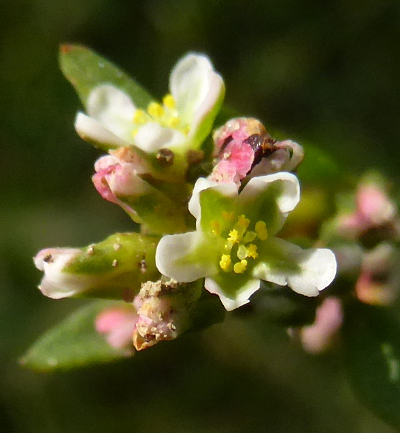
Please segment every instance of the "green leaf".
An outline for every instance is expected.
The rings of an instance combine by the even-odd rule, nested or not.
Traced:
[[[384,420],[398,429],[400,428],[400,324],[398,319],[391,315],[390,310],[381,308],[359,305],[348,310],[346,315],[347,319],[344,332],[346,363],[349,376],[354,389],[362,402]]]
[[[153,99],[149,93],[145,90],[133,79],[110,62],[88,48],[83,46],[77,45],[63,44],[60,48],[59,60],[61,69],[66,78],[68,79],[76,90],[85,108],[88,96],[92,89],[102,83],[110,83],[124,91],[131,97],[135,105],[142,108],[146,108]]]
[[[20,360],[21,365],[37,371],[51,371],[64,370],[91,365],[91,364],[108,362],[129,356],[134,353],[126,350],[112,348],[101,335],[96,332],[94,325],[97,314],[105,308],[110,306],[121,305],[126,305],[125,303],[105,301],[95,301],[80,308],[37,340]]]

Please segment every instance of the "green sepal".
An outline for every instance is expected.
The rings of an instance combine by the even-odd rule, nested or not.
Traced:
[[[60,46],[59,59],[60,66],[64,75],[73,86],[77,92],[85,108],[87,108],[87,99],[92,89],[97,86],[104,83],[109,83],[124,91],[129,95],[136,106],[144,109],[153,99],[149,93],[138,84],[135,80],[131,78],[112,63],[99,55],[85,46],[68,44],[63,44]]]
[[[396,428],[400,429],[400,413],[399,409],[400,397],[400,322],[390,309],[373,307],[358,304],[347,309],[343,335],[347,370],[354,390],[362,402],[381,418]]]
[[[134,232],[132,233],[117,233],[110,236],[101,242],[81,249],[81,253],[76,256],[63,270],[63,272],[73,274],[78,277],[87,278],[89,286],[76,297],[97,297],[111,299],[131,299],[140,289],[142,283],[149,280],[157,280],[160,275],[155,264],[155,252],[159,237],[147,236]]]
[[[97,333],[95,329],[95,320],[97,315],[106,308],[112,306],[127,305],[121,302],[101,301],[92,301],[92,302],[80,308],[54,327],[41,336],[28,350],[20,360],[20,364],[35,371],[48,372],[61,370],[65,370],[113,361],[133,355],[134,351],[130,351],[126,349],[116,349],[110,346],[106,341],[104,337]]]

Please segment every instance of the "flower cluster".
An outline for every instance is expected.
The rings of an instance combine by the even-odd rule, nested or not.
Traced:
[[[303,249],[277,236],[287,217],[300,201],[300,186],[294,171],[304,158],[303,148],[292,140],[274,140],[259,120],[245,117],[231,119],[221,126],[215,120],[222,104],[225,90],[223,80],[205,55],[190,53],[177,62],[170,75],[169,92],[158,102],[107,63],[107,70],[75,77],[75,69],[64,66],[64,71],[84,102],[86,113],[78,112],[74,126],[81,137],[108,152],[95,162],[94,186],[103,198],[120,206],[141,228],[139,233],[116,234],[102,242],[80,249],[45,249],[35,257],[35,265],[45,273],[40,288],[44,295],[54,298],[74,296],[94,296],[124,300],[131,306],[127,309],[111,309],[99,314],[96,323],[97,332],[105,335],[113,347],[125,347],[132,338],[138,351],[160,341],[173,339],[190,327],[193,321],[190,315],[200,307],[207,292],[218,296],[226,310],[233,310],[249,302],[250,298],[260,287],[261,281],[280,286],[288,286],[299,294],[314,297],[333,281],[336,271],[336,260],[332,251],[324,248]],[[64,65],[74,61],[74,53],[83,47],[64,47]]]

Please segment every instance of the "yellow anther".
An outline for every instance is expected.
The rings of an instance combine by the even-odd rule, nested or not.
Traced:
[[[241,260],[246,259],[244,258],[248,257],[248,250],[245,245],[241,244],[240,244],[237,251],[237,257]]]
[[[167,126],[172,127],[170,128],[175,128],[179,126],[180,121],[178,117],[176,116],[172,116],[174,117],[170,117],[167,121]]]
[[[230,270],[231,264],[231,259],[230,255],[226,254],[222,254],[221,257],[219,264],[222,270],[226,272],[227,272]]]
[[[247,267],[247,260],[242,260],[239,262],[235,263],[233,268],[234,272],[238,274],[243,273],[244,273]]]
[[[131,133],[132,138],[135,138],[138,132],[138,129],[134,129]]]
[[[268,237],[268,231],[266,225],[264,221],[258,221],[255,225],[255,231],[260,240],[266,240]]]
[[[142,110],[141,109],[137,109],[134,114],[133,118],[133,122],[137,124],[144,124],[148,120],[147,117],[146,113]]]
[[[244,234],[243,242],[246,243],[254,241],[256,239],[257,235],[254,231],[247,231],[245,235]]]
[[[170,94],[166,94],[163,98],[163,103],[166,107],[170,109],[174,109],[176,107],[176,103],[174,97]]]
[[[150,116],[157,119],[162,117],[164,114],[164,109],[160,104],[155,102],[151,102],[148,106],[147,111],[148,112]]]
[[[246,215],[241,215],[238,217],[237,224],[240,228],[241,228],[245,230],[247,229],[250,223],[250,221],[249,219],[244,216]]]
[[[234,243],[235,242],[233,242],[229,240],[225,243],[224,247],[226,251],[230,252],[233,247]]]
[[[257,245],[253,244],[249,244],[247,248],[247,257],[252,257],[250,258],[256,259],[258,256],[257,249]]]
[[[189,125],[185,126],[183,129],[182,127],[182,131],[185,135],[189,134],[190,130],[190,126]]]
[[[222,211],[222,217],[227,221],[232,221],[234,216],[234,212]]]
[[[220,224],[218,221],[212,221],[211,224],[211,230],[214,235],[220,235],[221,231]]]
[[[227,240],[231,242],[235,243],[239,242],[239,235],[238,230],[234,229],[232,229],[229,233]]]

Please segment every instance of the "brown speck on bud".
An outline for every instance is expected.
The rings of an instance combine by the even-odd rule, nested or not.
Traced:
[[[87,254],[89,255],[93,255],[94,253],[94,247],[95,246],[91,245],[87,248]]]
[[[171,150],[166,148],[163,148],[159,150],[156,156],[157,160],[163,165],[172,165],[174,160],[174,154]]]
[[[190,166],[191,165],[192,165],[200,163],[204,158],[204,152],[200,150],[189,150],[187,153],[187,160]]]
[[[44,262],[48,263],[52,263],[54,260],[52,255],[51,254],[47,254],[49,255],[46,255],[43,259]]]
[[[112,263],[112,267],[117,267],[118,265],[118,260],[116,259],[114,259]]]
[[[118,251],[121,247],[122,246],[118,243],[114,243],[113,245],[113,249],[116,251]]]
[[[142,273],[145,273],[147,270],[147,264],[145,258],[143,258],[138,264],[139,268]]]

